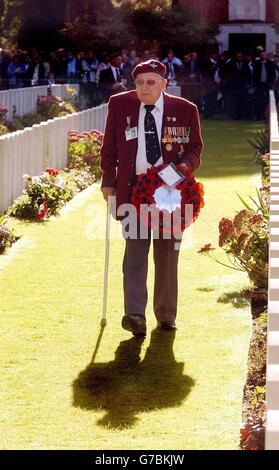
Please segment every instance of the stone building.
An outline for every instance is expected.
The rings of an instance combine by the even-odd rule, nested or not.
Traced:
[[[219,33],[216,37],[220,53],[227,49],[233,52],[240,50],[246,52],[253,51],[258,45],[262,45],[268,52],[279,53],[279,0],[179,0],[178,3],[192,9],[209,22],[219,23]]]

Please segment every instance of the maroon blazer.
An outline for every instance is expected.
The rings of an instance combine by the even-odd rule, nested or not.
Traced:
[[[101,187],[116,187],[116,209],[119,205],[130,202],[131,188],[132,183],[135,173],[135,165],[137,150],[137,138],[132,140],[126,141],[125,130],[127,126],[127,117],[130,117],[130,127],[137,127],[140,107],[140,103],[135,90],[111,96],[109,102],[103,144],[101,150],[101,166],[103,173]],[[203,146],[200,129],[200,124],[199,117],[196,105],[183,98],[177,97],[164,93],[164,109],[162,127],[162,138],[165,127],[185,127],[190,128],[189,143],[181,144],[173,143],[171,151],[166,149],[166,144],[161,144],[164,163],[169,163],[180,164],[185,162],[193,172],[201,163],[200,157]],[[171,120],[174,116],[175,121]]]

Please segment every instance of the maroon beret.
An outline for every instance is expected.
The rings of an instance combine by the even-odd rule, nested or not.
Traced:
[[[139,63],[133,70],[132,72],[132,76],[135,80],[138,74],[153,72],[158,74],[164,78],[165,78],[166,72],[166,66],[162,63],[157,60],[153,59],[147,61]]]

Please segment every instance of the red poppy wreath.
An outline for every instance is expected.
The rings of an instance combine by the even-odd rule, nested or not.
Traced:
[[[172,191],[168,191],[164,183],[157,173],[166,165],[161,165],[157,167],[153,166],[147,170],[147,174],[138,175],[137,182],[132,189],[131,202],[136,208],[138,217],[145,226],[154,229],[159,228],[159,233],[168,233],[172,234],[183,231],[193,223],[197,218],[201,209],[204,205],[204,201],[203,197],[204,193],[203,185],[195,180],[193,175],[189,169],[180,169],[186,179],[176,185]],[[192,209],[189,211],[189,204]]]

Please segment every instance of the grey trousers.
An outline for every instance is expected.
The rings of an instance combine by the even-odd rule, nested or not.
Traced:
[[[177,273],[179,252],[175,239],[153,239],[153,247],[155,270],[153,306],[154,312],[158,321],[174,321],[176,317],[177,311],[178,282]],[[123,262],[124,309],[126,315],[138,315],[145,316],[145,311],[148,298],[147,286],[148,256],[151,240],[151,232],[148,239],[126,239],[126,244]]]

